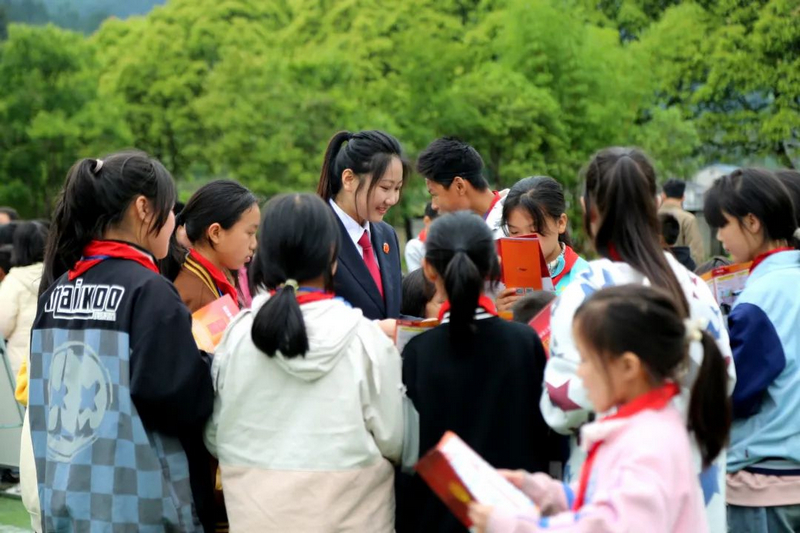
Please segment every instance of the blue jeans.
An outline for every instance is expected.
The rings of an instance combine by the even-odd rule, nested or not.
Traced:
[[[791,533],[800,532],[800,505],[764,507],[747,507],[732,505],[727,505],[727,511],[728,533]]]

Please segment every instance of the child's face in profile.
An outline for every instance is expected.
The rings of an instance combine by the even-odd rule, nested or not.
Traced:
[[[576,373],[582,380],[590,401],[594,408],[595,412],[602,413],[608,411],[621,403],[619,392],[622,388],[622,375],[617,368],[619,360],[613,359],[605,360],[600,353],[595,353],[594,348],[582,338],[576,327],[573,334],[581,360]]]

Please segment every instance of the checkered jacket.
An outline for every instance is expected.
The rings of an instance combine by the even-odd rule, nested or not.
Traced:
[[[189,460],[184,445],[187,435],[197,434],[211,411],[213,398],[209,369],[196,347],[190,331],[190,316],[171,283],[137,263],[120,259],[108,259],[71,282],[64,275],[40,299],[32,334],[29,397],[30,426],[36,464],[44,532],[127,532],[202,531],[193,496]],[[195,471],[208,471],[208,465]]]

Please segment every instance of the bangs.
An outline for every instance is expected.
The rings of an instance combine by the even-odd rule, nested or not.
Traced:
[[[547,218],[556,218],[550,216],[542,207],[540,203],[527,194],[520,197],[519,207],[523,208],[531,217],[533,226],[534,226],[537,233],[543,236],[547,236],[549,234]]]
[[[728,184],[729,182],[729,176],[724,176],[717,179],[709,190],[705,193],[703,213],[706,220],[710,227],[715,228],[721,228],[727,225],[728,221],[723,214],[724,211],[733,216],[726,208],[730,197]]]

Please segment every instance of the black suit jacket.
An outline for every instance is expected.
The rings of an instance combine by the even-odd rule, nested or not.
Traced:
[[[374,320],[399,317],[402,297],[402,274],[398,238],[393,228],[385,222],[370,223],[371,240],[377,257],[382,279],[384,298],[381,298],[380,292],[364,262],[363,258],[356,247],[340,219],[336,216],[336,220],[340,230],[341,239],[338,257],[338,266],[334,279],[334,288],[336,295],[343,298],[354,307],[361,309],[365,317]]]

